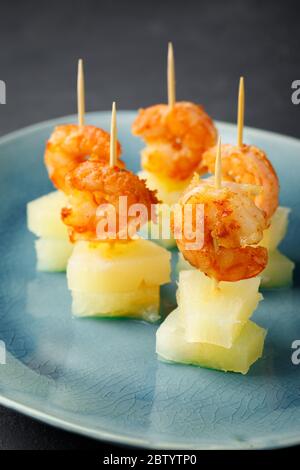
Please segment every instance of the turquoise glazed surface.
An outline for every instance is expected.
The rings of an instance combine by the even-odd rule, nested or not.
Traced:
[[[67,117],[27,128],[0,139],[1,236],[0,339],[5,342],[7,351],[6,364],[0,366],[0,403],[48,423],[92,437],[139,446],[158,448],[254,448],[277,447],[300,443],[300,365],[292,365],[292,341],[300,338],[300,307],[299,270],[296,264],[294,288],[264,292],[265,298],[254,315],[254,320],[268,330],[263,358],[254,365],[246,376],[181,365],[168,364],[157,361],[155,353],[155,333],[158,326],[130,320],[114,320],[76,319],[71,316],[71,304],[64,274],[37,273],[35,269],[34,237],[26,229],[25,203],[52,190],[43,162],[44,144],[56,123],[75,121],[75,117]],[[300,170],[300,141],[263,131],[245,129],[245,141],[265,148],[279,175],[281,183],[281,204],[292,208],[288,233],[281,247],[282,251],[299,264],[300,258],[299,242],[300,224],[299,192]],[[130,128],[135,112],[118,112],[119,138],[122,144],[124,159],[131,169],[138,170],[141,141],[131,136]],[[162,289],[162,309],[165,314],[175,307],[175,284]],[[233,142],[236,138],[235,126],[217,123],[223,142]],[[88,114],[88,122],[109,129],[109,113]]]

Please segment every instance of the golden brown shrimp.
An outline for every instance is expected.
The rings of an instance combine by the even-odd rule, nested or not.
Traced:
[[[73,171],[69,172],[66,178],[66,192],[68,196],[70,207],[62,209],[62,220],[69,228],[70,241],[83,240],[87,240],[91,241],[99,239],[99,235],[97,232],[98,224],[103,218],[103,213],[99,210],[99,206],[109,204],[113,206],[116,211],[116,224],[114,233],[105,239],[120,239],[127,240],[132,237],[130,230],[132,225],[136,223],[137,215],[131,215],[126,211],[121,214],[126,220],[126,225],[122,225],[119,220],[120,208],[119,204],[120,200],[120,196],[127,196],[127,209],[134,204],[143,204],[147,211],[146,218],[143,223],[152,218],[151,205],[158,202],[155,191],[150,191],[146,186],[144,180],[140,180],[138,176],[127,170],[116,167],[108,167],[97,161],[87,161],[77,166]]]
[[[49,176],[55,187],[64,191],[65,187],[65,178],[67,173],[72,170],[78,165],[88,159],[108,163],[110,152],[110,135],[105,131],[94,126],[83,126],[82,128],[74,124],[57,126],[47,142],[45,154],[45,162]],[[119,158],[121,151],[119,142],[117,145],[117,153]],[[125,165],[118,159],[118,164],[123,167]]]
[[[266,221],[264,213],[254,203],[243,190],[238,190],[227,185],[218,189],[208,183],[196,185],[194,180],[192,185],[182,197],[177,208],[181,213],[183,222],[178,229],[174,211],[172,221],[174,234],[179,249],[188,262],[209,276],[219,281],[236,281],[256,276],[266,267],[268,257],[266,248],[251,245],[256,245],[262,239],[263,231],[266,227]],[[188,233],[191,239],[187,239],[184,222],[185,218],[184,206],[189,203],[192,209],[191,228]],[[202,221],[196,223],[196,204],[204,204],[204,216]],[[196,242],[196,230],[201,230],[204,236],[202,245],[196,248],[189,244]]]
[[[222,177],[226,180],[232,181],[239,183],[254,184],[262,187],[262,192],[254,197],[255,204],[261,209],[265,211],[268,221],[273,214],[278,206],[279,190],[279,183],[277,175],[272,165],[263,151],[252,145],[244,145],[240,147],[227,144],[222,146],[221,155],[222,153]],[[216,155],[216,147],[205,152],[201,164],[200,173],[207,170],[213,174]]]
[[[201,162],[203,152],[216,143],[217,132],[212,120],[205,112],[201,106],[188,102],[177,102],[172,109],[166,104],[159,104],[140,110],[138,115],[133,124],[132,129],[133,134],[141,137],[146,142],[147,146],[142,152],[142,165],[144,169],[161,176],[177,180],[184,180],[190,177]]]

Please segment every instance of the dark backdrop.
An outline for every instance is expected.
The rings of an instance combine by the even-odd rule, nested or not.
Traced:
[[[172,39],[175,49],[178,98],[192,100],[203,103],[213,118],[233,122],[236,118],[236,97],[239,75],[246,76],[246,124],[295,136],[299,136],[300,107],[291,103],[291,81],[300,78],[299,62],[300,36],[298,1],[239,0],[215,1],[166,0],[112,1],[27,1],[22,2],[0,0],[0,78],[7,83],[7,105],[0,105],[0,134],[43,120],[76,112],[76,61],[81,56],[85,62],[87,110],[104,110],[110,108],[112,100],[117,99],[119,109],[131,109],[166,100],[166,84],[165,75],[167,42]],[[101,448],[101,444],[47,426],[0,407],[0,448],[59,449]]]

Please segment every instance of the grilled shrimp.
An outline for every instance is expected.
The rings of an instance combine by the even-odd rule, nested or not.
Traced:
[[[47,142],[45,154],[45,163],[51,180],[57,189],[65,190],[65,176],[78,165],[88,159],[105,163],[109,162],[110,148],[110,135],[105,131],[94,126],[83,126],[82,128],[74,124],[57,126]],[[119,142],[117,148],[118,158],[121,152],[121,150]],[[123,167],[125,165],[118,159],[118,165]]]
[[[181,198],[177,207],[181,214],[183,224],[178,228],[175,221],[176,209],[174,212],[172,221],[174,234],[179,249],[187,261],[192,265],[218,281],[236,281],[256,276],[266,267],[268,255],[266,249],[255,245],[262,239],[263,231],[267,225],[265,214],[254,203],[244,190],[238,190],[235,185],[225,185],[218,189],[210,184],[196,184],[194,179],[192,185]],[[191,226],[187,232],[184,224],[185,216],[184,208],[185,204],[190,204],[192,209]],[[202,230],[203,236],[203,245],[192,249],[190,243],[196,242],[196,230]],[[204,204],[204,216],[202,221],[196,223],[196,204]],[[189,233],[188,240],[186,234]]]
[[[239,183],[254,184],[262,187],[261,193],[254,196],[255,204],[266,213],[267,219],[269,220],[278,206],[279,192],[279,183],[277,175],[272,165],[263,151],[252,145],[244,145],[240,147],[227,144],[222,146],[222,175],[223,179]],[[216,154],[216,147],[205,152],[201,163],[200,174],[207,170],[213,174]]]
[[[132,227],[136,228],[136,232],[140,227],[136,227],[137,218],[136,214],[130,215],[130,212],[121,208],[119,204],[121,196],[127,196],[127,206],[128,210],[133,204],[142,204],[146,209],[146,216],[141,223],[144,223],[154,217],[152,209],[152,205],[158,202],[155,191],[150,191],[146,186],[144,180],[139,179],[138,176],[127,170],[116,167],[108,167],[97,161],[87,161],[80,164],[66,176],[66,191],[69,201],[69,207],[62,209],[62,220],[69,228],[70,241],[74,242],[77,240],[86,240],[91,241],[99,239],[112,239],[127,240],[133,236]],[[104,220],[105,215],[103,211],[106,206],[108,204],[115,209],[116,219],[116,224],[113,230],[114,233],[105,235],[98,233],[99,223]],[[123,218],[121,224],[119,217]],[[101,205],[103,210],[99,210]]]
[[[190,102],[178,102],[171,108],[166,104],[159,104],[140,110],[138,115],[133,124],[132,129],[133,134],[141,137],[146,142],[146,147],[142,152],[142,165],[144,169],[163,177],[178,180],[184,180],[190,177],[201,162],[203,152],[216,143],[217,132],[212,120],[206,113],[202,107]]]

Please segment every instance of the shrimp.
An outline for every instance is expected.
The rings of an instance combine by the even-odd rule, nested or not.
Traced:
[[[110,149],[110,135],[105,131],[94,126],[88,126],[80,127],[74,124],[60,125],[55,128],[46,145],[45,158],[45,162],[49,176],[56,188],[64,191],[65,187],[65,176],[78,165],[88,159],[99,161],[106,163],[109,161]],[[117,145],[117,154],[119,158],[121,151],[119,142]],[[118,159],[118,165],[123,167],[125,165]]]
[[[202,107],[190,102],[177,102],[172,109],[166,104],[159,104],[140,110],[138,115],[133,124],[132,129],[132,133],[143,138],[147,145],[142,152],[142,165],[144,169],[164,177],[176,180],[184,180],[190,177],[201,162],[203,152],[216,143],[217,133],[216,129],[211,118],[207,115]]]
[[[116,210],[116,223],[113,234],[107,236],[104,240],[113,239],[127,240],[132,237],[130,234],[131,227],[136,226],[137,218],[135,214],[131,215],[124,209],[120,208],[120,196],[127,196],[127,205],[128,209],[134,204],[143,204],[147,212],[146,217],[142,223],[152,219],[152,205],[158,202],[155,191],[150,191],[146,186],[144,180],[139,179],[138,176],[128,170],[117,167],[108,167],[97,161],[87,161],[80,164],[66,176],[66,193],[68,197],[70,206],[62,209],[61,217],[64,223],[68,226],[70,239],[73,242],[80,240],[86,240],[91,241],[99,239],[98,227],[99,222],[103,221],[104,213],[100,210],[100,206],[104,207],[108,204]],[[122,223],[119,217],[122,217]],[[124,225],[124,216],[126,220]]]
[[[175,215],[176,208],[173,213],[172,225],[177,244],[185,259],[192,265],[218,281],[236,281],[253,277],[257,275],[265,268],[268,258],[267,250],[259,246],[251,246],[260,242],[267,224],[264,212],[260,210],[248,196],[244,190],[237,190],[235,186],[225,185],[218,189],[210,184],[196,184],[194,179],[191,186],[181,198],[177,207],[181,214],[183,222],[182,227],[176,229]],[[188,232],[191,239],[187,239],[184,222],[185,216],[184,208],[185,204],[191,204],[192,210],[191,224],[193,229]],[[199,228],[196,223],[195,209],[197,204],[204,204],[204,216]],[[195,241],[191,236],[201,229],[204,236],[202,245],[196,248],[189,244]]]
[[[265,212],[268,220],[271,218],[278,206],[279,192],[279,183],[277,175],[272,165],[263,151],[256,147],[251,145],[245,145],[238,147],[227,144],[222,146],[222,175],[224,179],[238,183],[254,184],[262,187],[261,193],[254,196],[254,201],[257,206]],[[215,159],[216,155],[216,146],[204,153],[201,164],[200,173],[204,171],[214,172]]]

